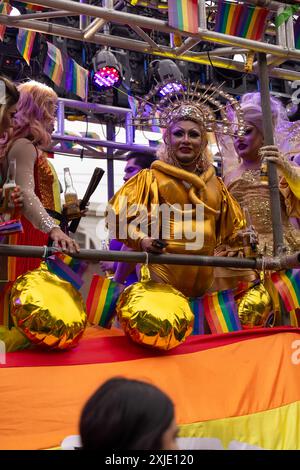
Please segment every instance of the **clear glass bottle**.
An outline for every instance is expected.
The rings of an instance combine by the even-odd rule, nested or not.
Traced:
[[[109,251],[109,241],[104,239],[102,239],[101,242],[101,250],[105,251]],[[103,273],[105,273],[105,277],[112,279],[114,276],[114,271],[112,270],[107,270]]]
[[[11,213],[13,212],[15,208],[14,203],[11,197],[11,195],[13,191],[16,187],[16,180],[15,182],[16,174],[16,161],[12,159],[9,163],[9,169],[8,167],[7,177],[2,189],[2,196],[3,200],[1,207],[1,212],[4,213]]]
[[[71,220],[80,217],[80,210],[78,198],[77,193],[74,187],[70,171],[70,169],[66,167],[64,170],[65,192],[64,191],[65,203],[64,209],[69,220]]]

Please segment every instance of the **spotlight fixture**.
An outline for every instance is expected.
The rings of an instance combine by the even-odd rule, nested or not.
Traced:
[[[100,89],[106,89],[114,87],[112,86],[118,87],[122,82],[122,68],[118,61],[113,53],[107,50],[100,50],[93,59],[94,69],[95,72],[93,78],[93,83]]]
[[[181,90],[183,86],[179,82],[183,80],[183,75],[176,64],[172,60],[168,59],[162,60],[156,60],[150,63],[149,70],[150,78],[151,82],[153,79],[157,84],[161,83],[162,85],[159,92],[160,96],[165,96],[173,91],[177,92]],[[168,83],[164,84],[162,83],[168,80]]]

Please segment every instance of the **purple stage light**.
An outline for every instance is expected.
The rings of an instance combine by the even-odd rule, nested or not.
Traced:
[[[115,68],[113,67],[106,66],[95,72],[93,79],[94,84],[100,88],[109,88],[114,86],[118,86],[121,83],[122,79],[120,72]]]
[[[165,96],[173,92],[178,92],[181,90],[183,90],[183,85],[180,83],[172,82],[165,85],[159,90],[159,94],[162,96]]]

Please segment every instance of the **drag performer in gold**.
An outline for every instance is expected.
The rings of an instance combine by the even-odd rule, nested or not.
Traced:
[[[211,87],[209,92],[201,85],[189,84],[184,91],[171,94],[168,98],[160,102],[159,107],[160,116],[159,121],[161,127],[165,127],[164,144],[158,153],[159,160],[153,163],[150,170],[143,170],[124,185],[111,200],[108,212],[108,224],[111,229],[110,220],[116,219],[116,237],[133,249],[155,253],[165,252],[169,253],[197,255],[213,255],[216,246],[224,243],[236,248],[241,246],[241,232],[246,225],[240,207],[230,195],[221,179],[216,177],[214,168],[209,157],[207,132],[217,129],[217,119],[211,107],[216,106],[220,109],[220,105],[215,98],[220,91]],[[211,287],[213,280],[213,267],[161,265],[149,265],[152,279],[164,283],[168,283],[190,297],[201,296]],[[169,219],[162,213],[153,215],[157,207],[163,206],[172,211]],[[237,102],[230,97],[239,117],[240,129],[244,125]],[[142,122],[144,115],[143,105],[149,104],[151,97],[147,96],[137,118]],[[135,231],[131,224],[138,216],[141,223],[139,228]],[[127,223],[126,234],[120,235],[122,223]],[[224,113],[222,114],[224,127],[228,123]],[[157,110],[154,106],[150,114],[157,115]],[[203,208],[203,218],[201,212],[198,208]],[[124,221],[122,216],[126,212]],[[145,118],[149,121],[149,115]],[[164,242],[164,248],[160,241]]]

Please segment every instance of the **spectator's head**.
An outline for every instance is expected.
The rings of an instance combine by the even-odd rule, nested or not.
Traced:
[[[53,89],[42,83],[31,80],[19,85],[18,89],[20,93],[20,99],[17,108],[17,113],[15,118],[14,133],[13,137],[14,139],[23,137],[28,138],[35,144],[46,147],[51,143],[51,134],[54,129],[54,124],[56,115],[57,101],[57,95]]]
[[[156,387],[148,383],[124,378],[113,378],[104,383],[89,399],[83,409],[80,420],[80,432],[83,450],[177,450],[177,445],[175,439],[177,430],[175,420],[173,403],[167,395]]]
[[[150,168],[151,164],[157,159],[154,155],[140,152],[136,152],[132,151],[127,154],[126,157],[127,163],[124,170],[124,182],[128,181],[132,177],[143,169]]]
[[[4,77],[0,76],[0,136],[7,132],[12,125],[13,118],[17,110],[17,105],[19,98],[19,93],[15,85],[11,81]]]

